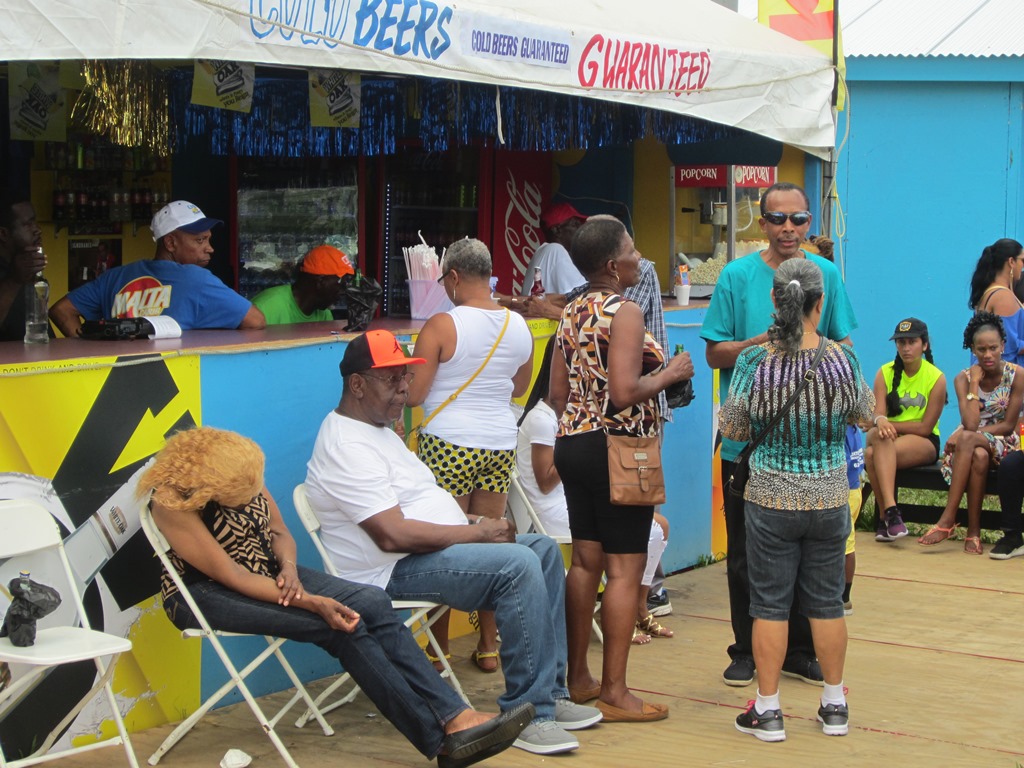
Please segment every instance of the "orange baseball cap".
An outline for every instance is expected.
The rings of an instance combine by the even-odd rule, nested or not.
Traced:
[[[405,353],[395,336],[386,330],[371,330],[349,342],[340,365],[341,374],[344,379],[351,374],[371,369],[383,368],[425,363],[426,359],[406,357]]]
[[[308,252],[302,262],[300,270],[313,275],[328,275],[340,277],[350,274],[354,274],[355,270],[346,254],[334,247],[326,244],[315,247]]]

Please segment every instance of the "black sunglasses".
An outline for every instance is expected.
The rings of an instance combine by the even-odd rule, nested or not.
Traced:
[[[764,213],[762,217],[768,222],[777,226],[785,224],[787,218],[791,221],[794,226],[802,226],[809,223],[812,216],[810,212],[805,211],[788,214],[781,212],[770,211]]]

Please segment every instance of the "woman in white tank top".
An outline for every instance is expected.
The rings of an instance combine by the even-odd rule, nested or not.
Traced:
[[[489,282],[492,269],[490,252],[481,241],[467,238],[454,243],[443,257],[441,281],[455,308],[429,318],[418,335],[413,356],[425,358],[410,386],[408,406],[423,405],[425,425],[419,441],[418,455],[435,475],[438,485],[449,491],[472,521],[481,516],[498,519],[503,516],[515,455],[518,428],[508,402],[528,391],[533,365],[533,339],[524,318],[501,307],[491,297]],[[497,671],[497,628],[491,612],[480,612],[481,639],[472,660],[485,672]],[[447,654],[447,627],[442,627],[435,623],[435,634]]]

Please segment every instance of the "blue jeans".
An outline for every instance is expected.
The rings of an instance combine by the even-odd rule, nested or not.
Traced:
[[[821,510],[783,510],[767,508],[749,501],[745,503],[746,534],[746,551],[750,584],[750,614],[753,618],[780,621],[788,621],[795,591],[799,594],[801,612],[810,619],[841,619],[844,614],[842,594],[845,586],[845,546],[851,527],[849,505]]]
[[[567,651],[565,629],[564,596],[565,585],[563,561],[559,547],[547,536],[530,534],[517,536],[517,544],[455,544],[437,552],[408,555],[397,563],[386,589],[392,599],[422,599],[445,604],[460,610],[494,610],[502,641],[500,655],[507,689],[497,702],[503,711],[525,702],[533,703],[537,720],[553,720],[554,700],[568,697],[565,681]]]
[[[440,751],[444,737],[444,724],[468,708],[464,702],[439,676],[392,605],[386,593],[378,588],[351,582],[299,566],[298,573],[305,592],[331,598],[358,612],[362,619],[351,634],[332,629],[320,616],[305,610],[252,599],[210,580],[189,586],[193,598],[214,629],[232,632],[270,635],[315,644],[337,659],[386,718],[426,757],[432,758]],[[199,624],[180,595],[175,594],[164,604],[168,615],[179,629],[198,628]]]

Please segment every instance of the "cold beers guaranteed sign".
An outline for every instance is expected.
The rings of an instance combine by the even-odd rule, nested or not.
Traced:
[[[74,3],[70,0],[5,0],[4,24],[0,24],[0,48],[8,61],[121,58],[132,53],[154,59],[213,61],[214,91],[236,85],[238,72],[221,61],[228,51],[232,61],[400,77],[416,76],[530,89],[652,108],[751,131],[824,156],[834,146],[835,126],[830,105],[835,74],[831,58],[706,0],[646,0],[642,3],[516,0],[253,0]],[[337,113],[344,113],[353,88],[345,91],[327,87]],[[43,88],[32,95],[37,116],[50,108]]]
[[[697,187],[727,187],[728,165],[702,165],[700,166],[675,166],[675,184],[676,188]],[[736,188],[762,188],[772,186],[777,180],[777,168],[773,166],[759,166],[738,165],[732,166]]]

